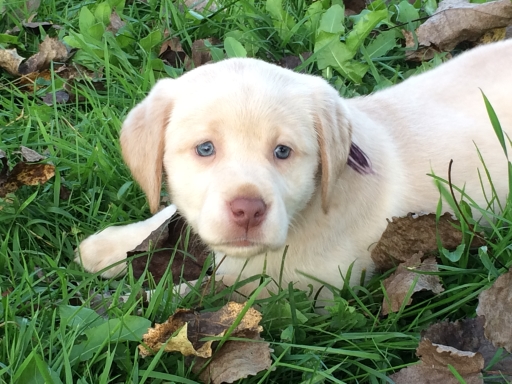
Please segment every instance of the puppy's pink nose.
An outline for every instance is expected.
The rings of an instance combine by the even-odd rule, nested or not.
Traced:
[[[264,220],[266,212],[266,205],[262,199],[254,198],[245,198],[241,197],[233,200],[229,203],[231,211],[232,220],[239,226],[249,229],[257,226]]]

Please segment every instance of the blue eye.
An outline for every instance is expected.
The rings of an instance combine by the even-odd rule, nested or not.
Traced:
[[[278,145],[274,150],[274,154],[276,158],[281,159],[287,159],[290,155],[291,152],[291,148],[284,145]]]
[[[203,157],[207,157],[212,155],[215,153],[215,149],[213,144],[211,141],[207,141],[196,146],[196,152],[199,156]]]

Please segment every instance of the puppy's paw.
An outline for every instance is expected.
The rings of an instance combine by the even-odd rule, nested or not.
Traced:
[[[82,265],[86,271],[94,273],[98,272],[110,266],[112,266],[100,275],[105,278],[109,278],[123,275],[126,271],[126,262],[115,264],[126,259],[126,254],[138,245],[138,244],[133,247],[126,240],[122,234],[124,227],[110,227],[100,232],[90,236],[81,242],[75,253],[75,262]]]
[[[149,219],[136,223],[123,226],[117,226],[110,227],[89,237],[82,241],[75,253],[75,262],[83,266],[84,269],[90,272],[95,273],[107,268],[101,275],[103,278],[110,278],[123,275],[126,271],[126,262],[121,262],[127,258],[127,253],[134,249],[145,240],[148,236],[168,219],[174,215],[176,211],[176,207],[172,205],[167,207]]]

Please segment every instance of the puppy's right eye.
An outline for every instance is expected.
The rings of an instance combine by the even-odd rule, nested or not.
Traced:
[[[203,157],[207,157],[212,155],[215,153],[215,149],[213,144],[211,141],[207,141],[196,146],[196,152],[199,156]]]

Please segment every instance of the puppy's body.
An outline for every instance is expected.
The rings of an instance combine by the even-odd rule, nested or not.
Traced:
[[[320,78],[298,74],[254,59],[234,59],[201,67],[177,79],[160,81],[149,96],[130,113],[124,125],[121,139],[125,160],[146,193],[153,211],[157,208],[163,166],[166,171],[171,199],[202,239],[220,255],[228,255],[217,272],[229,279],[244,278],[264,271],[277,281],[283,268],[282,283],[295,282],[301,289],[312,283],[303,273],[338,287],[342,285],[342,276],[354,260],[353,283],[357,282],[363,269],[372,270],[369,248],[380,238],[389,218],[419,211],[434,212],[439,200],[439,192],[428,172],[446,178],[449,161],[453,159],[453,182],[484,208],[486,204],[477,170],[484,171],[475,146],[479,149],[492,176],[495,189],[502,200],[508,192],[507,163],[489,120],[480,90],[489,98],[505,130],[512,132],[512,42],[503,42],[475,49],[431,71],[373,95],[347,100],[339,98],[335,90]],[[97,252],[98,245],[93,236],[82,243],[80,250],[84,268],[94,270],[103,256]],[[362,170],[349,166],[354,145],[365,153],[372,165]],[[215,149],[213,155],[199,156],[197,146],[211,142]],[[291,148],[290,157],[279,159],[275,151],[284,146]],[[239,221],[240,207],[254,219]],[[285,244],[290,246],[283,266],[282,259]],[[113,238],[119,249],[123,243]],[[148,174],[148,167],[156,171]]]

